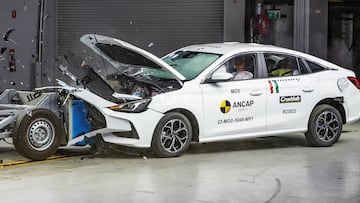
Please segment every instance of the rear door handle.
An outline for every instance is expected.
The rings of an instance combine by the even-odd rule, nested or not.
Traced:
[[[302,91],[306,93],[309,93],[314,91],[314,88],[310,87],[306,87],[302,88]]]

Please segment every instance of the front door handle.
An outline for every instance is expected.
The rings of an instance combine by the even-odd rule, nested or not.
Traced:
[[[250,94],[252,96],[258,96],[262,95],[262,92],[258,91],[254,90],[256,91],[251,91]]]

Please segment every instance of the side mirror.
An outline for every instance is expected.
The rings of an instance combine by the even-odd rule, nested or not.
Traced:
[[[213,83],[217,82],[221,82],[228,81],[233,79],[233,75],[231,73],[223,72],[215,72],[211,77],[206,80],[206,82]]]

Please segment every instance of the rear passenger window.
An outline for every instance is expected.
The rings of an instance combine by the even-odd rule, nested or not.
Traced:
[[[292,76],[301,74],[297,62],[297,58],[293,56],[275,53],[265,53],[264,56],[267,68],[269,78],[270,77],[277,77]]]
[[[309,61],[307,61],[307,63],[309,67],[313,73],[325,70],[327,69],[319,65]]]

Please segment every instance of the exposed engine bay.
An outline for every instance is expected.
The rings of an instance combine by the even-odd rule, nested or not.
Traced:
[[[80,57],[76,56],[71,52],[64,56],[68,64],[68,67],[63,66],[59,68],[63,73],[63,74],[68,76],[79,85],[81,85],[87,88],[94,93],[110,101],[117,103],[121,103],[139,99],[148,98],[163,93],[179,89],[181,88],[181,84],[176,79],[159,77],[147,68],[134,68],[130,66],[122,72],[118,71],[114,73],[103,76],[100,76],[93,66],[86,64]],[[121,97],[123,94],[135,96],[133,97]],[[120,94],[120,96],[116,96],[116,94]]]
[[[149,75],[142,75],[141,73],[136,75],[127,75],[126,73],[121,75],[113,75],[112,77],[119,82],[119,89],[115,89],[117,92],[127,94],[144,98],[155,96],[162,93],[171,91],[182,88],[176,80],[172,79],[167,79],[154,77]]]

